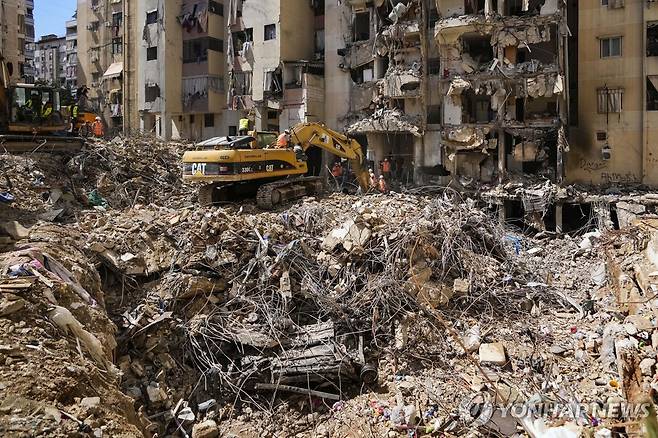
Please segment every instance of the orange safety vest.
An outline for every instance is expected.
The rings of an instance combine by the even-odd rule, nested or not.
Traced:
[[[390,173],[391,169],[391,165],[390,161],[383,161],[382,164],[382,172],[386,173]]]
[[[100,121],[95,121],[92,126],[92,131],[95,137],[102,137],[104,136],[103,123]]]

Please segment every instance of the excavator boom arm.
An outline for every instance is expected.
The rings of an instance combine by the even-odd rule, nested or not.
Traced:
[[[301,146],[304,151],[313,146],[318,147],[336,156],[347,159],[351,162],[352,169],[358,180],[361,188],[365,193],[369,188],[369,176],[365,166],[365,159],[362,148],[359,142],[331,129],[319,123],[303,123],[297,125],[291,129],[291,138],[292,142]]]

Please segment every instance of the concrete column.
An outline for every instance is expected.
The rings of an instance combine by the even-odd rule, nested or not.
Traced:
[[[257,106],[254,111],[255,117],[254,123],[255,127],[255,130],[259,131],[263,131],[267,130],[267,109],[261,106]]]
[[[421,169],[424,164],[424,145],[425,147],[424,137],[414,137],[414,184],[422,184],[422,178]]]
[[[384,78],[386,72],[384,69],[384,58],[380,57],[376,57],[374,61],[374,78],[376,79],[380,79]]]
[[[563,233],[564,228],[563,225],[563,204],[561,203],[556,203],[555,208],[556,233],[560,234]]]
[[[506,175],[506,147],[505,132],[501,128],[498,132],[498,180],[501,184]]]

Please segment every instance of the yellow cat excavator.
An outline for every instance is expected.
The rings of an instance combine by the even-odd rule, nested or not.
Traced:
[[[84,143],[84,139],[67,136],[68,125],[61,112],[61,106],[59,89],[53,87],[30,84],[10,84],[10,78],[13,73],[13,66],[6,63],[0,51],[0,153],[5,152],[13,153],[34,151],[47,152],[74,152],[81,149]]]
[[[305,152],[312,146],[318,147],[334,155],[348,160],[361,188],[365,192],[369,187],[369,175],[364,166],[365,159],[361,145],[357,141],[318,123],[301,123],[290,129],[291,148],[283,149],[271,148],[272,144],[263,142],[276,139],[276,133],[254,133],[248,136],[215,138],[197,145],[201,150],[186,152],[183,157],[184,170],[183,175],[184,180],[205,182],[199,192],[199,201],[203,205],[255,196],[259,207],[269,209],[294,199],[319,192],[322,187],[321,179],[317,177],[304,177],[308,170]]]

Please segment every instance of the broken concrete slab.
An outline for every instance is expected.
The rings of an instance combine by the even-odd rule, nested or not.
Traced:
[[[17,221],[12,221],[8,222],[0,223],[0,228],[7,234],[15,240],[21,240],[27,238],[29,235],[29,230],[23,226]]]
[[[492,364],[500,366],[504,366],[507,362],[507,358],[505,348],[503,344],[499,342],[494,343],[484,343],[480,345],[479,350],[479,359],[480,363],[485,364]]]

